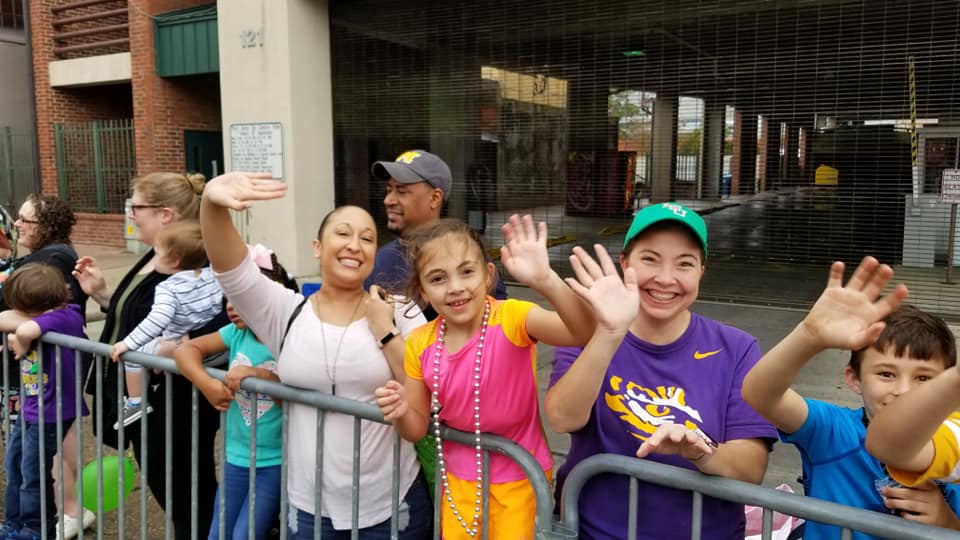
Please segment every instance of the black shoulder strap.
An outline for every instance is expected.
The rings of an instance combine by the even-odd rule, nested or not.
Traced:
[[[303,306],[305,305],[309,298],[307,295],[296,307],[289,318],[288,322],[286,327],[278,350],[277,356],[278,360],[281,353],[287,336],[294,321],[298,316],[302,310]]]

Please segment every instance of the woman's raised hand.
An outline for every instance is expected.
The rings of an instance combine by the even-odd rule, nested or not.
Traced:
[[[250,207],[254,201],[276,199],[284,196],[287,189],[287,183],[272,179],[271,173],[252,173],[232,172],[214,178],[208,182],[203,192],[203,197],[213,204],[236,210],[244,210]]]
[[[619,275],[613,261],[603,246],[595,243],[596,261],[581,246],[574,247],[573,252],[569,259],[577,278],[566,278],[567,283],[580,296],[590,304],[596,315],[598,328],[616,332],[625,331],[639,314],[639,293],[635,271],[631,267],[625,270],[623,280]]]
[[[528,215],[520,217],[514,213],[502,227],[505,243],[501,250],[501,259],[504,266],[515,279],[526,285],[532,285],[545,281],[551,274],[548,251],[546,246],[547,232],[546,224],[542,222],[535,226],[532,217]]]
[[[76,263],[72,275],[75,277],[81,288],[87,295],[95,296],[97,292],[106,289],[106,283],[101,271],[97,265],[96,261],[93,257],[87,256],[81,256]]]

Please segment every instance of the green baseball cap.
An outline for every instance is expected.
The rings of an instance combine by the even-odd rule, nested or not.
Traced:
[[[667,220],[677,221],[689,227],[700,242],[705,254],[707,253],[707,228],[705,222],[701,216],[689,208],[674,202],[669,202],[647,206],[636,214],[625,236],[624,248],[638,235],[652,225],[659,222]]]

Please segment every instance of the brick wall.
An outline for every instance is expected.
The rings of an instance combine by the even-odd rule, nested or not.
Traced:
[[[73,230],[72,239],[75,243],[93,244],[101,246],[114,247],[122,249],[126,247],[124,236],[124,216],[116,214],[76,213],[78,220]]]
[[[219,76],[215,75],[164,79],[157,76],[155,70],[154,33],[153,22],[130,7],[130,32],[132,59],[132,86],[134,90],[133,105],[138,174],[162,170],[184,172],[185,164],[183,132],[187,130],[221,131]],[[186,8],[209,4],[210,0],[151,0],[140,2],[141,8],[153,15]]]
[[[45,193],[57,194],[56,150],[53,127],[56,123],[109,119],[134,118],[138,175],[160,170],[183,171],[185,167],[183,132],[187,130],[221,131],[219,77],[215,75],[162,79],[155,74],[155,60],[153,23],[149,16],[196,6],[211,4],[212,0],[139,0],[136,6],[128,2],[129,31],[132,71],[131,83],[72,89],[54,89],[49,86],[48,64],[55,59],[51,7],[65,0],[34,0],[30,5],[40,164],[41,190]],[[73,241],[123,247],[123,216],[79,213]]]
[[[41,192],[57,194],[56,150],[53,124],[64,122],[73,122],[112,118],[130,118],[132,114],[132,102],[129,85],[113,85],[87,88],[67,89],[56,89],[49,86],[48,64],[55,59],[53,53],[53,17],[50,11],[51,6],[61,2],[52,0],[37,0],[30,3],[37,125],[39,144]]]

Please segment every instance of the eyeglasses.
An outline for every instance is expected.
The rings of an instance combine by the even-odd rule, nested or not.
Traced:
[[[130,206],[130,208],[132,213],[135,213],[139,210],[149,208],[162,208],[162,205],[150,204],[134,204]]]
[[[28,219],[22,216],[23,215],[18,215],[16,221],[18,221],[25,224],[38,224],[39,222],[38,220],[32,219]]]

